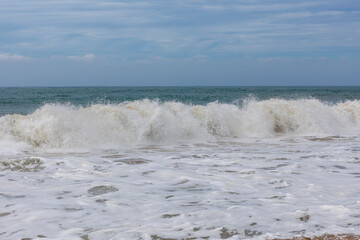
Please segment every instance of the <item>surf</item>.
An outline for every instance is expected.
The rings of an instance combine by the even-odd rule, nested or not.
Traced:
[[[87,106],[77,106],[69,104],[45,104],[32,113],[23,115],[15,114],[4,115],[0,119],[0,140],[5,141],[4,139],[26,144],[36,148],[111,147],[152,143],[165,144],[186,141],[215,141],[221,138],[269,137],[290,136],[312,136],[335,135],[358,133],[360,129],[360,101],[356,100],[332,104],[313,99],[288,100],[282,99],[271,99],[260,101],[253,99],[248,99],[240,104],[236,103],[229,104],[214,102],[203,105],[195,105],[172,101],[161,102],[156,100],[143,99],[143,100],[123,102],[118,104],[94,104]]]

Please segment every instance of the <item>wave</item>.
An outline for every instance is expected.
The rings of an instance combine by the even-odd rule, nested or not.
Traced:
[[[125,145],[148,143],[166,143],[184,141],[210,141],[225,137],[239,138],[244,137],[273,137],[285,135],[297,136],[312,135],[348,134],[360,131],[360,101],[356,100],[333,104],[327,104],[315,99],[289,100],[279,99],[271,99],[262,101],[246,100],[241,106],[236,104],[222,104],[215,102],[204,105],[190,105],[177,102],[166,102],[162,103],[145,99],[139,101],[125,102],[118,104],[96,104],[86,107],[56,104],[46,104],[29,115],[7,115],[0,118],[0,144],[10,139],[15,142],[30,145],[34,147],[47,147],[51,148],[72,147],[113,147]]]

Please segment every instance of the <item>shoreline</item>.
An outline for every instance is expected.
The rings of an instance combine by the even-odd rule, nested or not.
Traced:
[[[348,234],[340,234],[336,235],[330,234],[326,234],[321,236],[307,237],[302,237],[284,238],[280,238],[270,239],[273,240],[360,240],[360,235]]]

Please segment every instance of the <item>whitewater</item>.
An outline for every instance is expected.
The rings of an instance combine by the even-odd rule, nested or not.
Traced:
[[[356,99],[344,99],[332,102],[312,97],[273,97],[262,99],[248,97],[241,101],[211,101],[201,104],[172,99],[168,100],[144,98],[136,100],[82,104],[66,103],[60,101],[40,104],[33,111],[12,113],[8,110],[0,119],[0,239],[144,239],[267,239],[303,236],[319,236],[325,234],[360,234],[360,101]]]
[[[25,115],[12,114],[0,118],[0,128],[3,138],[12,139],[16,142],[24,143],[37,147],[66,147],[70,148],[83,147],[117,147],[131,145],[171,142],[214,141],[223,137],[237,138],[242,137],[272,137],[281,136],[326,135],[349,134],[358,132],[360,128],[360,101],[348,101],[332,105],[325,104],[315,99],[293,100],[272,99],[264,101],[247,100],[242,107],[232,104],[221,104],[214,102],[204,105],[189,105],[178,102],[162,102],[146,100],[126,102],[119,104],[97,104],[86,107],[76,107],[72,105],[61,105],[47,104],[31,114]]]

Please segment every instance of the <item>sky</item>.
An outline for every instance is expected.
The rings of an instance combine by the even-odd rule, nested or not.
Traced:
[[[159,0],[137,1],[93,0],[0,0],[0,86],[185,86],[229,86],[310,85],[360,85],[360,0],[292,0]]]

